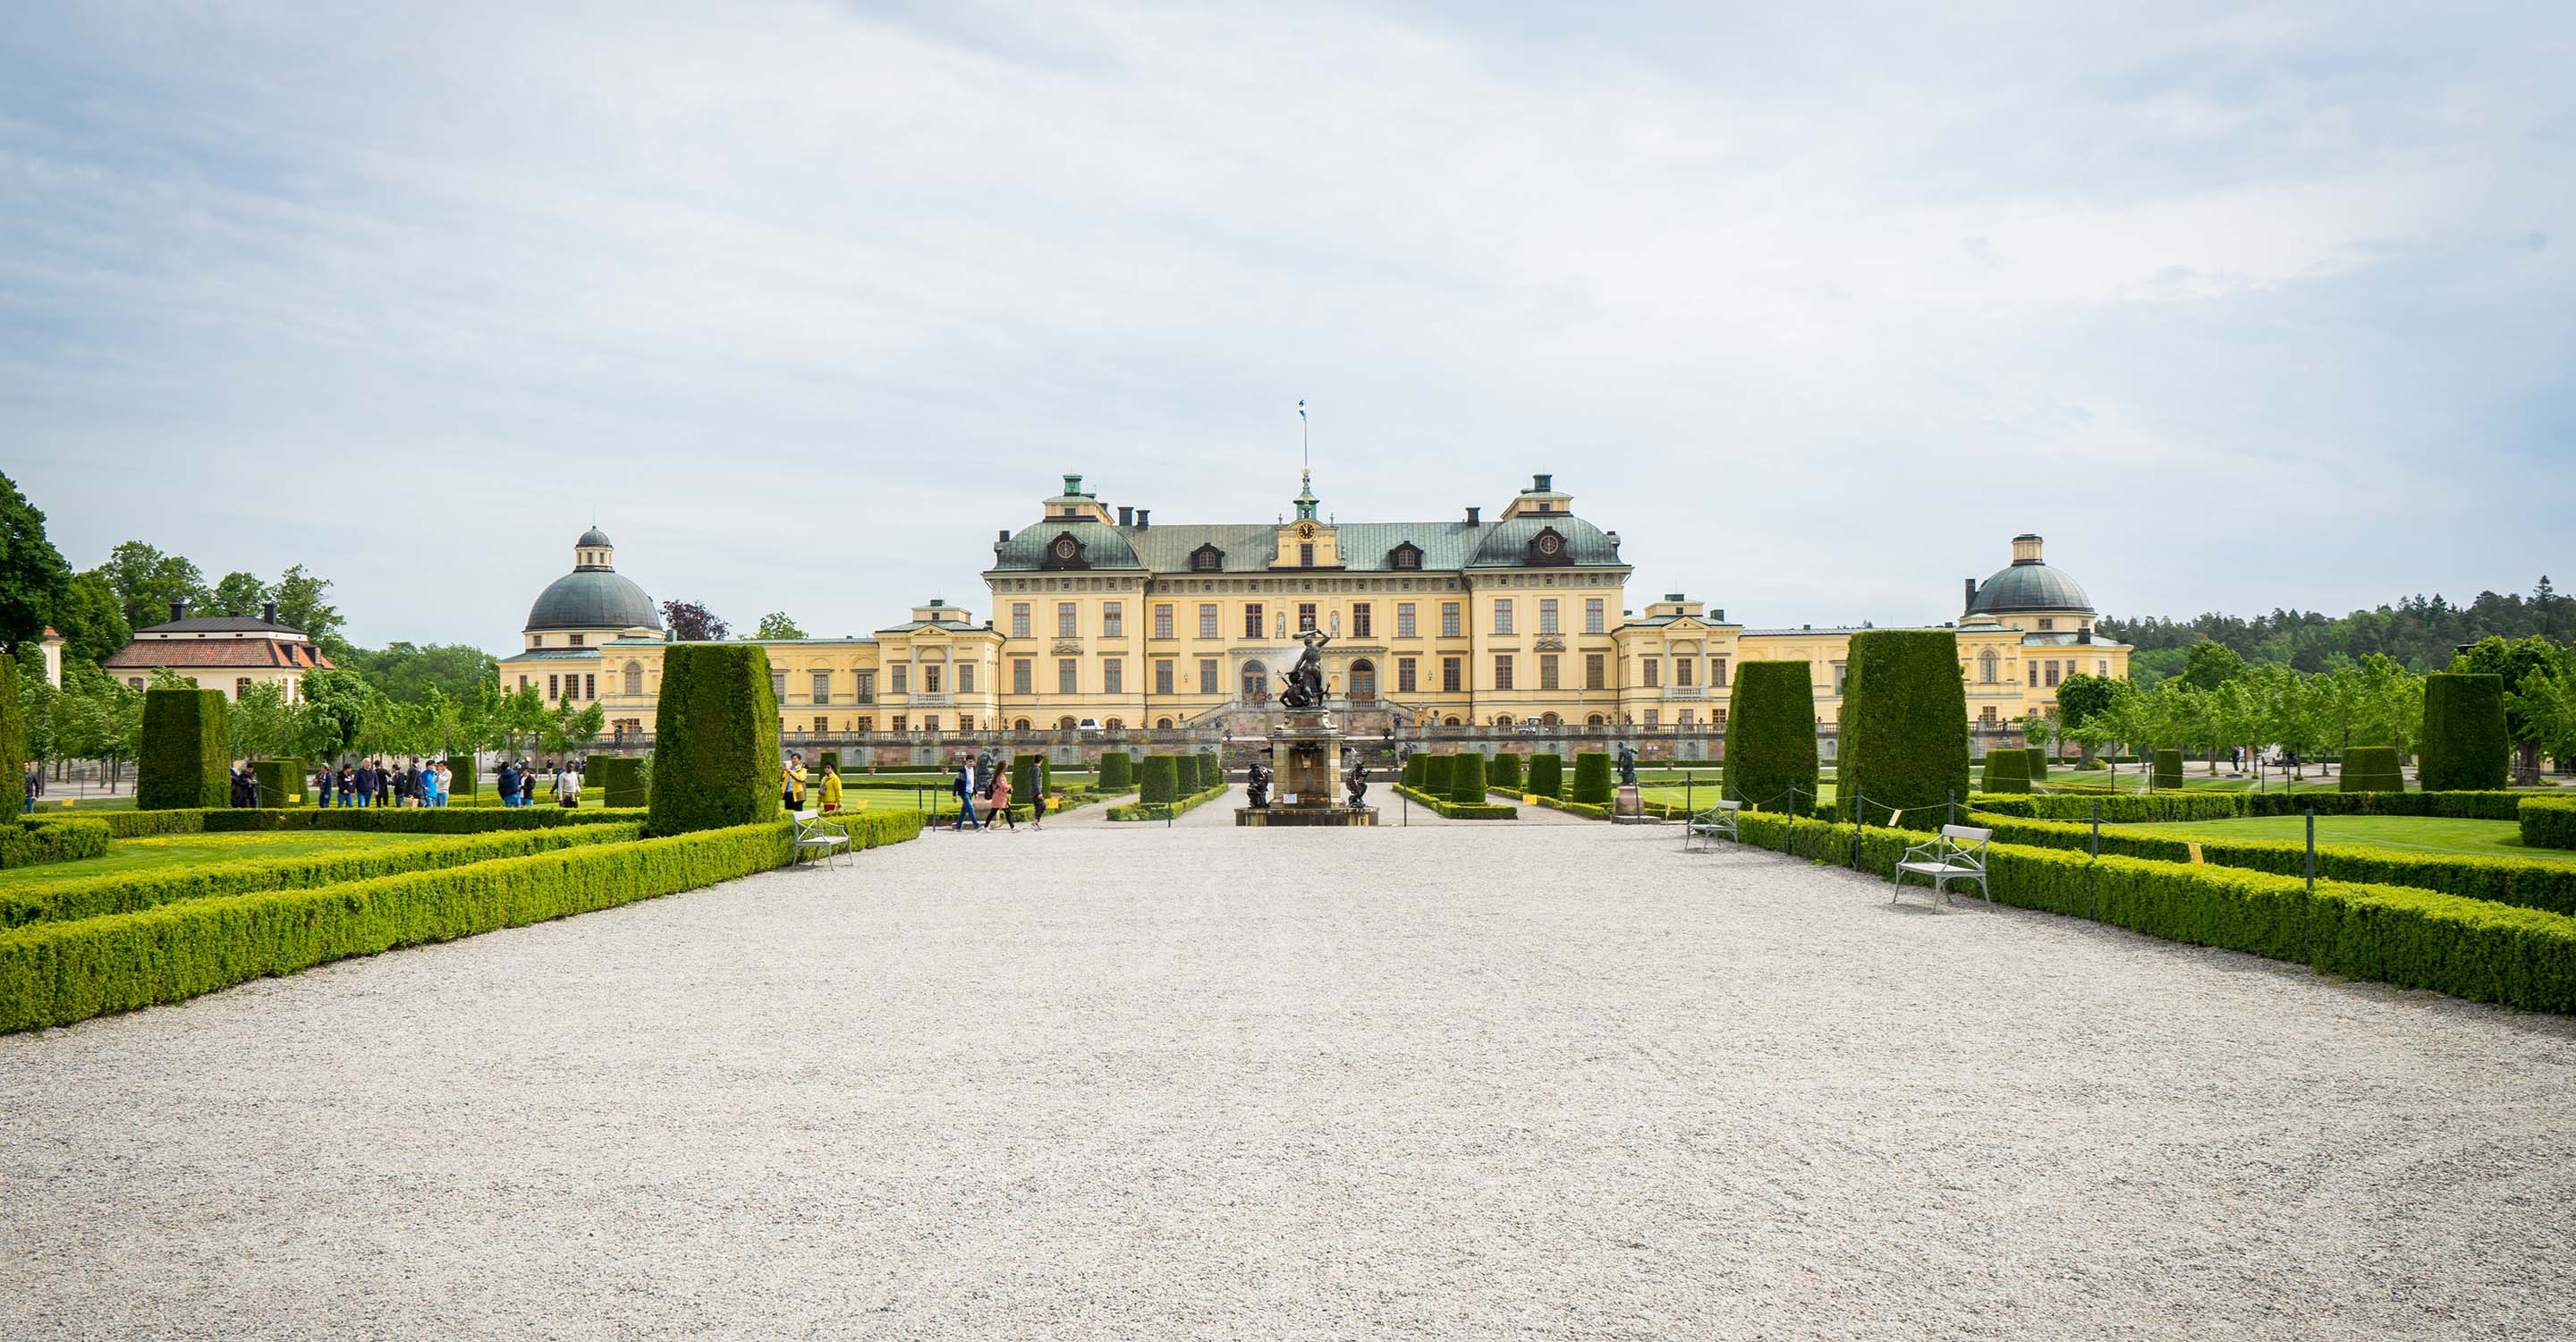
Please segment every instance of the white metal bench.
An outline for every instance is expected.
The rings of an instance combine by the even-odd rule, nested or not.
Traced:
[[[792,813],[795,830],[795,857],[800,861],[808,850],[814,851],[820,860],[827,862],[836,850],[846,858],[853,850],[852,840],[842,825],[822,819],[819,811],[807,810]]]
[[[1936,838],[1907,848],[1897,864],[1891,902],[1895,902],[1908,873],[1926,877],[1945,904],[1951,902],[1947,887],[1954,882],[1974,881],[1991,908],[1991,894],[1987,888],[1986,851],[1993,830],[1959,825],[1944,825]]]
[[[1686,849],[1695,841],[1711,846],[1718,837],[1740,842],[1738,823],[1743,803],[1736,801],[1718,801],[1708,808],[1690,815],[1686,823],[1685,842]]]

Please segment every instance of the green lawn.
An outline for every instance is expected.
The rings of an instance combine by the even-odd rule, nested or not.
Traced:
[[[0,886],[25,887],[102,875],[132,873],[162,867],[224,861],[294,857],[355,848],[410,845],[446,836],[328,832],[294,832],[286,833],[196,834],[117,839],[104,856],[0,871]]]
[[[2318,843],[2363,845],[2432,853],[2450,853],[2576,863],[2576,851],[2527,847],[2520,841],[2518,825],[2511,821],[2408,817],[2319,816],[2316,821]],[[2265,840],[2299,842],[2304,836],[2305,818],[2299,815],[2195,822],[2126,824],[2118,827],[2123,832],[2196,840]]]

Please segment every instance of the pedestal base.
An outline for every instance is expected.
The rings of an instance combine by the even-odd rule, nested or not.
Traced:
[[[1239,808],[1236,813],[1238,826],[1276,827],[1374,827],[1377,822],[1377,808],[1362,806],[1332,805],[1328,806],[1283,806],[1259,808]]]

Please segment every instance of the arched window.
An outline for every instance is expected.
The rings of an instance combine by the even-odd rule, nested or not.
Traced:
[[[1075,718],[1069,715],[1058,718],[1057,730],[1069,731],[1074,729],[1077,724]]]
[[[1173,721],[1168,717],[1157,719],[1156,726],[1158,729],[1169,730],[1173,725]]]
[[[1602,714],[1592,714],[1587,717],[1587,725],[1592,726],[1599,726],[1604,725],[1604,718]]]
[[[1115,717],[1105,719],[1103,725],[1105,729],[1111,731],[1123,730],[1123,720]]]
[[[1508,714],[1500,714],[1494,720],[1494,725],[1507,727],[1513,725],[1513,718]]]
[[[1353,662],[1349,674],[1349,698],[1356,700],[1374,699],[1376,691],[1376,680],[1373,662],[1365,659]]]
[[[641,697],[644,692],[644,671],[639,661],[630,660],[623,666],[623,694],[627,697]]]
[[[1032,726],[1030,719],[1023,717],[1015,720],[1013,724],[1013,730],[1024,732],[1031,730]]]
[[[1455,716],[1449,716],[1444,719],[1443,725],[1451,727],[1461,726],[1461,720]]]
[[[1241,676],[1242,700],[1248,703],[1260,702],[1268,698],[1268,684],[1266,668],[1262,662],[1256,660],[1245,663],[1242,669]]]
[[[1541,721],[1542,726],[1553,727],[1560,725],[1559,715],[1553,712],[1542,714]]]
[[[1989,684],[1996,683],[1998,678],[1998,659],[1995,651],[1990,648],[1981,652],[1979,660],[1980,668],[1980,682]]]

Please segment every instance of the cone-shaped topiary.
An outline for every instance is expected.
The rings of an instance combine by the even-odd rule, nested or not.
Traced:
[[[1516,793],[1522,790],[1524,774],[1521,755],[1510,752],[1498,752],[1489,763],[1488,784],[1492,789]]]
[[[777,820],[781,802],[779,721],[766,651],[757,643],[679,643],[666,647],[655,721],[655,747],[649,772],[649,832],[658,836]]]
[[[2029,755],[2025,750],[2017,748],[1999,748],[1988,751],[1980,790],[1991,793],[2027,793],[2032,789],[2028,775]]]
[[[1561,799],[1563,788],[1563,761],[1560,755],[1549,751],[1532,755],[1529,766],[1527,788],[1531,794]]]
[[[1146,756],[1139,764],[1140,804],[1168,804],[1175,800],[1179,784],[1179,761],[1169,754],[1155,753]]]
[[[230,805],[227,704],[220,690],[171,688],[146,690],[137,765],[136,808],[140,810],[219,808]]]
[[[2495,674],[2442,672],[2426,676],[2422,738],[2418,756],[2418,784],[2423,791],[2496,790],[2507,786],[2510,745],[2504,711],[2502,678]]]
[[[644,807],[650,804],[649,765],[644,757],[604,755],[591,757],[587,765],[585,782],[599,790],[604,806],[614,808]],[[819,782],[815,787],[819,796]]]
[[[1463,804],[1483,805],[1487,802],[1485,756],[1476,752],[1465,752],[1455,757],[1451,772],[1449,798]]]
[[[299,804],[294,800],[308,791],[307,764],[302,758],[287,757],[253,761],[251,767],[258,784],[257,805],[263,808],[277,808]]]
[[[1812,814],[1820,775],[1810,662],[1800,661],[1756,661],[1740,665],[1731,692],[1726,727],[1724,781],[1729,797],[1774,814],[1789,808],[1794,787],[1797,814]]]
[[[2339,788],[2343,792],[2404,792],[2400,757],[2393,747],[2365,747],[2351,747],[2344,752]]]
[[[20,682],[14,659],[0,653],[0,824],[14,823],[24,807],[26,763],[29,749]]]
[[[2152,758],[2152,773],[2151,786],[2158,790],[2180,790],[2183,786],[2183,764],[2180,750],[2176,748],[2160,748],[2155,751]]]
[[[1569,800],[1579,804],[1607,806],[1611,801],[1612,787],[1611,757],[1606,752],[1578,752]]]
[[[1111,751],[1101,757],[1098,779],[1099,788],[1104,796],[1120,796],[1135,786],[1134,757],[1123,751]]]
[[[1870,824],[1883,824],[1892,811],[1920,812],[1966,796],[1969,789],[1969,746],[1964,687],[1954,632],[1947,630],[1866,630],[1850,637],[1838,752],[1838,793],[1849,818]]]

